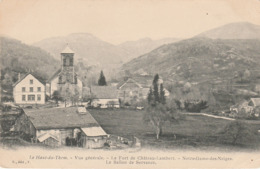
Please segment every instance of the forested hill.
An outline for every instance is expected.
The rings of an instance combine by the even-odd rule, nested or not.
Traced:
[[[41,80],[45,80],[55,72],[58,68],[60,66],[59,61],[55,60],[51,55],[39,48],[27,45],[17,40],[9,38],[4,37],[0,37],[0,57],[1,75],[2,84],[5,86],[11,85],[13,83],[17,80],[17,76],[19,72],[23,74],[31,72],[35,75]]]
[[[215,80],[223,78],[232,78],[242,70],[248,69],[252,73],[259,69],[260,63],[260,40],[255,39],[233,40],[215,39],[217,40],[206,38],[193,38],[162,46],[154,50],[147,54],[141,56],[125,64],[121,68],[122,71],[134,73],[142,72],[146,72],[149,74],[153,74],[157,73],[169,80],[201,81],[204,80]]]

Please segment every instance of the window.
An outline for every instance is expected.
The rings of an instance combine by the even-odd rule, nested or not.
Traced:
[[[37,95],[37,100],[40,101],[41,101],[41,95]]]
[[[38,87],[37,90],[39,92],[41,92],[41,87]]]
[[[70,64],[70,58],[67,57],[66,60],[66,66],[69,66]]]
[[[31,84],[33,84],[33,80],[31,78],[30,83]]]
[[[33,87],[30,87],[30,92],[33,92]]]
[[[26,90],[26,88],[24,87],[22,87],[22,92],[25,92]]]
[[[70,66],[73,66],[73,58],[70,58]]]
[[[26,101],[26,95],[22,95],[22,101]]]
[[[66,66],[66,58],[63,58],[63,66]]]
[[[28,95],[28,101],[35,101],[35,95]]]

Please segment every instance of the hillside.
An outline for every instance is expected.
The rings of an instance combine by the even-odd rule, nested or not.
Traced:
[[[0,58],[1,62],[0,61],[1,69],[3,70],[7,69],[12,71],[15,72],[22,72],[26,73],[29,72],[29,71],[39,75],[42,79],[46,79],[57,69],[59,65],[59,61],[55,60],[53,57],[43,50],[37,47],[27,45],[17,40],[9,38],[4,37],[0,37],[0,50],[1,50],[0,54]]]
[[[172,43],[180,40],[181,39],[173,38],[168,38],[156,40],[153,40],[149,38],[145,38],[135,41],[128,41],[120,44],[117,46],[123,49],[127,52],[128,56],[127,55],[128,60],[130,60],[139,56],[147,53],[157,48],[162,45]]]
[[[70,47],[70,48],[75,51],[75,58],[77,62],[78,58],[82,60],[89,65],[116,65],[122,63],[126,54],[127,53],[123,50],[111,44],[101,40],[94,36],[90,34],[86,33],[75,33],[67,36],[61,37],[56,37],[45,39],[41,41],[34,43],[33,45],[41,48],[47,51],[57,59],[60,59],[60,53],[68,43]]]
[[[216,40],[205,38],[193,38],[162,46],[159,48],[147,54],[141,56],[125,64],[120,69],[127,72],[136,73],[141,70],[151,74],[159,73],[162,76],[172,81],[179,80],[183,80],[195,82],[206,80],[215,80],[223,78],[232,78],[241,70],[249,69],[252,73],[259,68],[260,60],[260,40]]]
[[[196,36],[197,37],[205,37],[215,39],[260,39],[260,25],[256,25],[246,22],[240,22],[236,23],[232,23],[216,28],[202,33]]]
[[[6,92],[7,95],[11,95],[12,89],[12,84],[17,81],[18,77],[18,73],[21,73],[21,75],[31,72],[38,78],[43,81],[49,78],[58,68],[59,62],[46,52],[39,48],[31,46],[24,44],[17,40],[9,38],[4,37],[0,37],[0,60],[2,89]]]

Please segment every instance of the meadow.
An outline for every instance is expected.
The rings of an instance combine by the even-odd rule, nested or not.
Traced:
[[[150,124],[143,121],[143,117],[144,111],[137,110],[119,109],[110,110],[108,109],[92,109],[88,111],[92,114],[92,115],[99,123],[108,134],[116,135],[128,138],[130,138],[134,136],[140,139],[142,143],[142,147],[153,149],[183,149],[192,150],[196,149],[203,150],[228,150],[226,151],[235,150],[246,150],[250,149],[259,150],[260,146],[259,144],[260,140],[259,133],[256,140],[250,140],[250,138],[243,144],[231,145],[233,144],[223,143],[221,140],[220,133],[224,128],[228,124],[232,122],[224,119],[218,119],[210,117],[194,115],[186,115],[179,121],[174,123],[166,122],[163,128],[163,133],[159,140],[156,139],[155,134],[153,128]],[[260,124],[258,123],[248,121],[248,123],[251,128],[255,130],[260,130]]]

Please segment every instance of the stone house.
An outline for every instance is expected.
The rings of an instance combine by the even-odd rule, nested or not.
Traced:
[[[31,137],[32,142],[37,142],[48,145],[53,147],[66,146],[75,146],[89,148],[98,148],[103,147],[105,142],[107,138],[107,134],[89,112],[88,113],[84,107],[75,108],[77,107],[72,107],[68,108],[53,108],[45,109],[29,110],[25,110],[17,119],[14,126],[15,131],[19,131]]]

